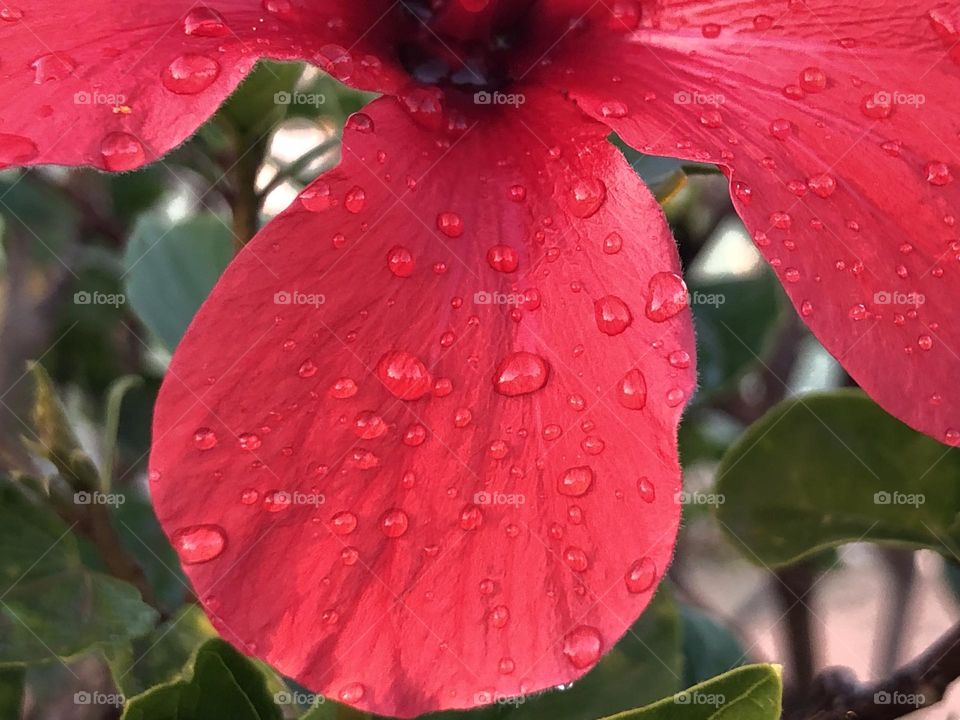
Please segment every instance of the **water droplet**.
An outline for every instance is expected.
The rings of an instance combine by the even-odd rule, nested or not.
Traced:
[[[624,332],[632,322],[632,316],[628,307],[621,299],[613,295],[609,295],[595,301],[594,307],[597,326],[600,331],[607,335],[614,336]]]
[[[598,211],[606,199],[606,187],[600,179],[594,178],[579,179],[570,188],[567,199],[567,208],[573,216],[583,219],[590,217]]]
[[[347,704],[355,704],[361,701],[365,694],[365,689],[363,685],[359,683],[350,683],[342,688],[340,691],[339,696],[340,701]]]
[[[655,563],[649,557],[645,557],[636,561],[630,566],[625,575],[625,581],[628,592],[636,594],[644,592],[650,589],[654,584],[657,578],[657,571]]]
[[[802,70],[799,77],[799,84],[802,90],[809,93],[817,93],[825,89],[827,85],[827,76],[820,68],[814,67],[809,67]]]
[[[374,122],[368,114],[362,112],[358,112],[351,115],[345,124],[345,129],[364,134],[369,134],[374,132],[375,127]]]
[[[16,22],[22,19],[24,13],[18,8],[5,5],[0,10],[0,21],[12,23]]]
[[[197,429],[194,435],[194,443],[197,448],[201,450],[209,450],[216,446],[218,442],[217,436],[211,428],[203,427],[198,429]]]
[[[893,112],[892,97],[889,93],[878,92],[864,97],[861,103],[861,111],[867,118],[880,120],[889,118]]]
[[[334,515],[331,520],[331,524],[334,532],[338,535],[347,535],[353,532],[356,528],[358,524],[358,519],[356,515],[348,511],[342,511]]]
[[[425,442],[427,435],[427,431],[426,427],[418,423],[414,423],[409,426],[405,432],[403,438],[403,443],[408,446],[412,447],[416,447]]]
[[[363,209],[366,202],[366,194],[364,189],[358,186],[354,186],[347,193],[344,200],[344,206],[351,214],[359,214]]]
[[[226,545],[226,534],[220,526],[212,524],[202,524],[179,529],[172,535],[172,543],[181,560],[185,564],[198,564],[212,560],[221,555]]]
[[[931,185],[942,186],[949,184],[953,179],[951,171],[948,165],[942,162],[931,162],[925,166],[926,178]]]
[[[573,497],[579,497],[585,495],[591,487],[594,479],[594,474],[592,469],[587,466],[580,466],[567,469],[560,477],[558,481],[557,488],[558,492],[563,495]]]
[[[441,212],[436,219],[436,225],[439,231],[450,238],[457,238],[463,235],[464,229],[464,225],[461,216],[453,212]]]
[[[358,392],[358,388],[355,382],[350,378],[345,377],[337,379],[330,388],[328,392],[331,397],[338,399],[346,399],[354,396]]]
[[[390,249],[387,256],[387,264],[390,271],[396,276],[402,278],[410,277],[415,269],[415,261],[411,252],[408,248],[397,245]]]
[[[689,353],[683,350],[677,350],[670,353],[668,357],[668,361],[671,366],[682,369],[688,368],[692,362]]]
[[[467,408],[459,408],[455,411],[454,418],[454,426],[457,428],[463,428],[470,424],[472,420],[472,412]]]
[[[574,572],[583,572],[587,570],[589,566],[589,561],[585,552],[581,548],[571,546],[565,549],[564,554],[564,561]]]
[[[515,662],[510,658],[504,657],[506,658],[501,658],[498,664],[498,671],[502,674],[508,675],[514,672],[515,668]]]
[[[178,57],[165,69],[161,77],[163,86],[175,94],[188,95],[199,93],[209,87],[217,78],[221,69],[218,62],[201,54],[189,53]]]
[[[0,169],[10,165],[18,164],[26,162],[34,158],[38,153],[38,149],[35,143],[29,139],[19,135],[0,133]]]
[[[835,178],[828,174],[822,174],[817,176],[812,177],[807,180],[807,185],[813,193],[822,198],[828,198],[835,192],[837,184]]]
[[[315,363],[312,360],[308,359],[302,363],[298,369],[298,376],[305,379],[308,379],[316,375],[318,369]]]
[[[489,616],[490,622],[495,628],[502,628],[506,626],[509,621],[509,609],[504,605],[499,605],[492,609]]]
[[[669,407],[676,407],[684,402],[686,395],[685,391],[680,388],[671,388],[666,395],[666,402]]]
[[[634,410],[640,410],[644,408],[646,403],[647,393],[645,378],[639,369],[633,369],[627,373],[624,377],[618,384],[618,401],[623,407]]]
[[[933,340],[931,336],[927,335],[921,335],[918,339],[917,343],[919,348],[922,350],[927,351],[931,350],[933,346]]]
[[[239,446],[245,450],[257,450],[261,445],[261,439],[258,435],[251,433],[243,433],[238,437]]]
[[[101,143],[100,151],[104,166],[108,170],[116,172],[134,169],[146,162],[144,149],[139,140],[126,132],[111,132],[104,137]]]
[[[616,232],[610,232],[604,240],[603,248],[603,252],[607,254],[618,254],[622,248],[623,241],[621,235]]]
[[[515,249],[510,246],[502,244],[498,244],[491,247],[487,252],[486,257],[487,261],[491,268],[500,272],[507,273],[512,273],[518,268],[519,262],[519,255]]]
[[[388,426],[381,416],[371,411],[367,410],[358,414],[354,422],[354,430],[357,436],[363,439],[373,439],[383,436],[388,430]]]
[[[637,487],[639,495],[644,502],[651,503],[655,500],[655,487],[648,477],[640,477],[637,482]]]
[[[515,202],[521,202],[525,200],[527,195],[527,189],[522,185],[516,184],[509,187],[509,198]]]
[[[280,512],[289,508],[292,502],[292,498],[291,494],[285,491],[278,490],[274,490],[265,494],[262,505],[265,510],[272,513]]]
[[[867,317],[868,312],[864,304],[858,303],[851,307],[848,312],[848,316],[855,321],[861,321]]]
[[[575,628],[564,637],[563,653],[574,667],[578,669],[583,669],[592,665],[601,657],[603,646],[602,637],[596,628],[589,626],[582,625]]]
[[[474,504],[468,505],[461,511],[459,523],[461,528],[468,531],[476,530],[482,525],[483,519],[483,513],[480,507]]]
[[[302,204],[308,211],[315,212],[323,212],[336,205],[336,200],[330,187],[327,183],[321,180],[317,180],[302,192],[299,197]]]
[[[680,276],[672,272],[658,272],[651,277],[648,287],[648,299],[646,307],[646,317],[655,322],[663,322],[675,316],[689,305],[686,286]]]
[[[493,376],[493,383],[497,392],[506,396],[516,396],[534,392],[545,386],[549,372],[549,367],[546,361],[539,355],[523,351],[518,351],[506,356],[499,364]]]
[[[409,516],[402,510],[396,508],[387,511],[382,515],[379,521],[379,526],[382,532],[386,537],[393,538],[397,538],[405,534],[409,526]]]
[[[390,393],[403,400],[416,400],[431,390],[432,379],[424,363],[418,358],[410,353],[403,351],[392,351],[383,355],[378,363],[376,370],[376,375]]]
[[[717,109],[710,109],[702,112],[699,118],[701,124],[706,127],[714,129],[722,127],[724,123],[722,114]]]
[[[260,493],[255,489],[251,488],[247,488],[242,491],[241,496],[241,503],[249,506],[257,503],[260,497]]]
[[[185,35],[196,37],[222,37],[228,35],[230,31],[220,13],[214,9],[204,6],[197,6],[188,12],[183,21],[183,27]]]
[[[622,102],[615,100],[612,100],[601,103],[600,107],[600,113],[603,117],[616,119],[625,117],[628,112],[627,106]]]
[[[701,26],[701,34],[708,39],[715,39],[721,34],[722,26],[716,23],[707,23]]]
[[[347,566],[351,566],[355,565],[359,558],[359,551],[355,548],[349,546],[342,549],[340,554],[342,563]]]
[[[59,81],[71,76],[75,68],[75,65],[72,60],[61,54],[49,53],[36,58],[31,64],[31,68],[35,71],[34,79],[34,83],[39,85],[51,81]]]

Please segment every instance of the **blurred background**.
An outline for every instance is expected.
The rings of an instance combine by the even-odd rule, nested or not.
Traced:
[[[77,453],[124,499],[109,509],[110,541],[123,545],[121,557],[103,559],[96,551],[105,541],[83,530],[97,518],[79,517],[75,533],[77,563],[149,588],[161,613],[158,627],[142,638],[95,646],[74,637],[32,659],[27,668],[1,668],[0,718],[83,720],[120,717],[121,706],[94,700],[122,692],[128,697],[181,676],[198,646],[214,632],[194,606],[172,552],[152,516],[145,484],[152,406],[167,363],[180,335],[242,239],[288,205],[309,180],[336,164],[342,123],[370,97],[345,89],[314,70],[293,64],[262,65],[198,135],[157,164],[120,176],[57,168],[0,171],[0,475],[40,483],[49,475],[83,471],[51,466],[32,439],[68,427]],[[882,678],[920,652],[957,621],[960,580],[950,553],[860,542],[827,549],[773,570],[752,539],[744,541],[719,509],[729,500],[716,485],[723,457],[751,425],[784,400],[853,383],[805,328],[746,234],[730,203],[725,178],[714,170],[624,151],[663,204],[676,237],[686,271],[697,328],[700,389],[687,411],[680,438],[686,489],[683,526],[674,565],[653,607],[591,679],[574,703],[575,686],[561,704],[496,707],[497,716],[587,718],[649,702],[741,664],[762,661],[783,663],[789,707],[827,666],[846,666],[862,680]],[[64,564],[41,584],[24,583],[9,591],[54,595],[71,583],[83,583],[85,570]],[[14,657],[1,646],[24,632],[18,626],[51,621],[40,612],[32,618],[11,617],[11,603],[0,614],[0,664]],[[920,719],[960,718],[960,689],[938,706],[910,716]],[[752,480],[761,486],[776,487],[786,469],[771,461]],[[52,425],[43,413],[44,392],[56,393],[65,414]],[[330,704],[309,717],[354,717]],[[302,717],[309,709],[290,702],[282,708],[285,717]],[[77,618],[61,608],[55,620],[74,626]],[[45,370],[26,371],[31,359]],[[17,578],[16,564],[1,577]]]

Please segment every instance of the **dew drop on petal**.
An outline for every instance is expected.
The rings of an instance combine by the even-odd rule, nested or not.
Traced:
[[[392,395],[403,400],[416,400],[430,391],[432,384],[432,379],[424,363],[417,357],[410,353],[403,351],[392,351],[383,355],[379,361],[375,371],[378,378]]]
[[[344,200],[344,206],[351,214],[357,214],[361,212],[365,206],[366,200],[366,193],[364,189],[358,186],[354,186],[347,193]]]
[[[201,450],[209,450],[213,448],[217,445],[218,441],[216,434],[209,428],[203,427],[196,430],[194,434],[194,443],[197,448]]]
[[[385,512],[381,517],[379,521],[379,526],[381,531],[386,537],[393,538],[397,538],[405,534],[409,526],[409,517],[403,510],[397,509],[392,509]]]
[[[137,138],[125,132],[111,132],[105,136],[101,142],[100,150],[104,166],[108,170],[117,172],[134,169],[145,163],[146,159],[143,146]]]
[[[594,307],[597,326],[600,331],[607,335],[613,336],[623,333],[632,321],[632,316],[628,307],[623,300],[613,295],[609,295],[595,301]]]
[[[646,308],[646,317],[655,322],[663,322],[675,316],[688,306],[687,288],[680,276],[672,272],[658,272],[651,277],[648,287],[648,298]]]
[[[183,21],[183,27],[185,35],[196,37],[222,37],[228,35],[230,31],[224,20],[223,16],[217,11],[205,6],[197,6],[188,12]]]
[[[494,389],[499,393],[506,396],[516,396],[534,392],[544,386],[547,380],[549,372],[549,367],[547,363],[540,355],[523,351],[518,351],[506,356],[499,364],[493,376]]]
[[[646,404],[647,394],[646,381],[641,371],[635,368],[629,371],[618,384],[618,390],[617,395],[619,403],[625,408],[635,410],[642,410]]]
[[[578,466],[567,469],[559,478],[557,488],[558,492],[563,495],[573,497],[580,497],[587,493],[591,487],[594,479],[594,474],[592,469],[587,466]]]
[[[359,683],[350,683],[341,689],[338,696],[340,701],[346,704],[351,705],[359,703],[364,697],[365,693],[365,689],[363,685]]]
[[[627,589],[630,593],[640,593],[648,590],[655,584],[657,577],[657,571],[655,563],[650,558],[644,557],[631,564],[625,575],[625,582]]]
[[[342,511],[334,515],[331,520],[331,525],[334,532],[338,535],[347,535],[353,532],[356,528],[358,524],[357,516],[353,513],[348,511]]]
[[[436,223],[437,229],[446,236],[450,238],[457,238],[463,235],[464,229],[464,224],[461,216],[453,212],[442,212],[437,216]]]
[[[204,55],[193,53],[178,56],[164,71],[161,78],[163,86],[175,94],[188,95],[199,93],[209,87],[217,78],[221,69],[218,62]]]
[[[586,178],[579,180],[572,184],[568,193],[567,202],[567,208],[573,216],[583,219],[590,217],[598,211],[606,199],[606,188],[603,182],[597,178]]]
[[[220,526],[213,524],[200,524],[179,529],[172,535],[172,543],[181,560],[185,564],[198,564],[212,560],[221,555],[226,545],[226,534]]]
[[[574,667],[578,669],[583,669],[592,665],[600,658],[603,648],[602,638],[599,631],[591,626],[582,625],[575,628],[565,636],[563,646],[563,653]]]

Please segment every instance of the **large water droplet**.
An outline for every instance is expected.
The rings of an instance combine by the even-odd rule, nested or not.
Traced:
[[[183,26],[185,34],[189,36],[200,37],[222,37],[228,35],[230,31],[220,13],[212,8],[201,6],[193,8],[185,17]]]
[[[652,276],[648,285],[648,298],[646,308],[646,317],[655,322],[663,322],[675,316],[688,306],[688,298],[686,286],[680,276],[672,272],[659,272]]]
[[[499,364],[493,376],[493,383],[496,391],[505,396],[515,396],[533,392],[543,387],[547,381],[549,370],[547,363],[541,356],[529,352],[519,351],[506,356]]]
[[[392,351],[383,355],[378,363],[376,370],[376,375],[390,393],[403,400],[416,400],[431,390],[432,379],[424,363],[418,358],[412,354],[404,351]]]
[[[213,524],[203,524],[181,528],[172,534],[172,543],[181,560],[185,564],[197,564],[213,560],[222,553],[226,545],[226,534],[220,526]]]
[[[640,593],[649,590],[655,583],[657,576],[656,564],[649,558],[645,557],[634,562],[628,569],[625,575],[625,582],[627,589],[630,593]]]
[[[461,216],[453,212],[442,212],[437,216],[436,223],[438,230],[449,238],[458,238],[464,233],[464,225]]]
[[[560,494],[572,497],[580,497],[587,493],[591,487],[594,479],[594,474],[592,469],[587,466],[579,466],[567,469],[560,477],[557,485],[557,489]]]
[[[208,427],[203,427],[196,430],[194,434],[194,443],[197,448],[201,450],[209,450],[215,447],[218,441],[215,432]]]
[[[582,669],[594,664],[601,657],[603,646],[602,637],[597,629],[591,626],[582,625],[575,628],[565,636],[563,646],[563,653],[575,668]]]
[[[606,188],[603,182],[597,178],[586,178],[579,180],[572,185],[567,196],[567,208],[572,215],[578,218],[587,218],[595,214],[603,204],[606,198]]]
[[[384,513],[380,518],[379,525],[382,533],[389,538],[397,538],[406,533],[409,526],[409,517],[403,510],[397,509],[391,509]]]
[[[208,88],[216,79],[220,72],[220,66],[217,61],[200,54],[188,53],[176,58],[164,71],[161,78],[164,86],[173,93],[184,95],[196,94]]]
[[[108,170],[116,172],[130,170],[144,164],[146,160],[143,146],[137,138],[125,132],[113,132],[106,135],[101,142],[100,151],[104,166]]]
[[[647,392],[645,379],[642,373],[639,369],[633,369],[628,372],[618,384],[618,401],[623,407],[634,410],[641,410],[646,406]]]
[[[595,316],[597,325],[600,331],[607,335],[614,336],[624,332],[632,321],[632,316],[628,307],[621,299],[613,295],[609,295],[595,301]]]

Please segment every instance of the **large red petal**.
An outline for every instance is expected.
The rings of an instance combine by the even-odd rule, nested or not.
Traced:
[[[576,679],[612,646],[648,602],[670,559],[678,523],[676,425],[694,382],[692,329],[674,247],[658,205],[595,123],[564,101],[528,94],[523,108],[499,108],[456,136],[414,124],[399,102],[383,97],[347,123],[342,164],[316,182],[259,234],[228,269],[179,345],[158,401],[151,465],[155,506],[203,603],[226,637],[312,688],[378,713],[409,716],[443,708],[462,708]]]
[[[118,3],[107,0],[39,0],[21,5],[0,4],[0,98],[0,166],[47,163],[85,165],[111,170],[129,170],[155,159],[180,143],[209,117],[261,56],[285,60],[307,59],[354,86],[380,90],[396,89],[399,75],[394,68],[370,52],[382,49],[387,28],[380,21],[387,3],[348,3],[331,0],[304,4],[294,0],[219,0],[208,7],[188,0],[157,2],[134,0]]]
[[[627,142],[645,152],[717,163],[728,169],[735,206],[809,327],[866,391],[896,417],[944,442],[960,444],[960,388],[954,380],[960,372],[960,325],[954,318],[955,300],[960,294],[960,246],[955,218],[960,202],[960,158],[956,147],[960,122],[960,22],[955,3],[880,1],[867,4],[815,0],[777,3],[736,0],[663,0],[644,6],[644,18],[636,31],[609,25],[610,11],[564,41],[563,50],[531,75],[569,92],[585,111],[614,128]]]

